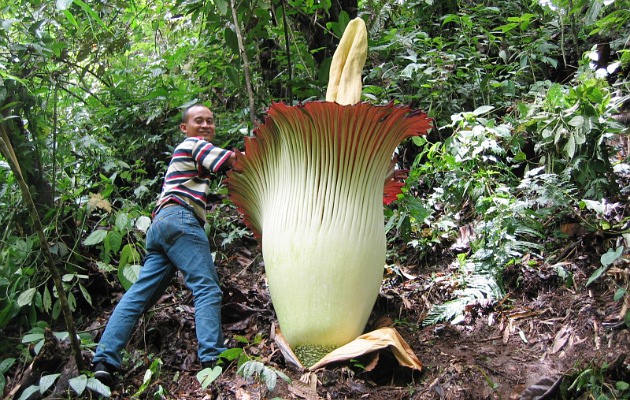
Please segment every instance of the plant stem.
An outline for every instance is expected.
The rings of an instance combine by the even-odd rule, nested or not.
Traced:
[[[246,89],[248,94],[249,102],[249,109],[250,119],[253,127],[256,125],[256,120],[254,110],[255,106],[254,99],[254,95],[252,87],[251,80],[248,57],[243,43],[242,32],[241,32],[237,16],[237,12],[234,0],[231,0],[230,3],[233,19],[236,34],[240,53],[243,61],[243,67],[246,83]]]
[[[34,203],[28,187],[22,174],[21,169],[10,142],[8,136],[4,122],[0,122],[0,148],[1,152],[7,160],[14,175],[20,187],[23,196],[24,202],[27,206],[40,242],[41,249],[44,255],[46,267],[50,270],[57,292],[70,340],[78,371],[84,369],[83,360],[81,354],[80,345],[77,339],[75,324],[72,315],[59,271],[56,266],[45,235],[37,209]]]
[[[53,172],[51,181],[52,187],[52,197],[54,203],[56,188],[57,163],[56,161],[57,159],[56,153],[57,151],[57,138],[58,116],[58,82],[55,81],[54,86],[53,97],[54,95],[53,104],[53,146],[52,150],[53,166],[52,165]]]
[[[568,4],[569,8],[568,13],[570,21],[570,28],[573,39],[574,45],[574,54],[580,54],[579,51],[579,42],[577,30],[577,23],[576,23],[574,7],[573,0],[569,0]]]
[[[292,71],[291,56],[289,39],[288,28],[288,24],[286,16],[286,11],[285,0],[282,0],[281,3],[282,7],[283,19],[283,24],[285,40],[285,44],[287,60],[288,82],[292,82]],[[293,104],[292,84],[288,84],[288,96],[289,104]]]

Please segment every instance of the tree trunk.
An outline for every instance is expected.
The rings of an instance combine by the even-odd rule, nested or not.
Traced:
[[[31,192],[35,204],[42,215],[54,205],[54,196],[50,182],[45,178],[44,169],[37,139],[36,125],[29,120],[27,104],[35,101],[26,93],[24,88],[17,86],[12,80],[6,80],[5,85],[9,94],[2,104],[2,112],[1,116],[4,120],[5,129],[12,148],[16,151],[16,157],[20,161],[24,178]],[[14,102],[18,103],[13,107],[6,108],[5,105]],[[23,122],[24,117],[32,127],[27,128]],[[8,120],[9,114],[19,116]]]

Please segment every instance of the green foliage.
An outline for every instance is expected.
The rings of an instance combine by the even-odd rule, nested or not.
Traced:
[[[212,368],[207,368],[203,369],[196,374],[196,377],[199,382],[201,386],[204,390],[218,378],[221,374],[223,370],[222,367],[218,365]]]
[[[31,326],[37,320],[36,313],[49,313],[55,319],[59,317],[61,310],[56,290],[52,290],[52,281],[49,271],[44,268],[40,259],[41,254],[33,250],[38,244],[37,236],[27,236],[25,240],[14,236],[7,239],[9,244],[0,251],[0,259],[4,261],[4,267],[0,272],[0,286],[5,294],[4,298],[0,298],[0,327],[5,326],[22,312],[27,316]],[[76,296],[80,295],[91,306],[91,297],[85,285],[89,276],[73,268],[68,268],[67,272],[62,275],[62,282],[67,294],[69,305],[72,311],[76,310],[77,302]],[[59,241],[51,246],[51,250],[55,256],[61,258],[69,255],[69,250],[63,242]]]
[[[403,103],[418,99],[420,105],[431,110],[446,139],[429,143],[424,139],[413,139],[420,149],[409,171],[408,185],[394,210],[385,210],[390,237],[395,237],[416,248],[421,255],[447,243],[458,235],[456,228],[468,223],[473,229],[469,255],[460,260],[458,271],[451,276],[456,288],[452,300],[433,309],[424,323],[461,318],[467,304],[489,304],[503,293],[501,278],[505,266],[519,263],[523,256],[540,258],[544,250],[539,239],[549,236],[556,225],[547,223],[574,214],[582,198],[605,198],[618,193],[617,178],[610,160],[609,138],[623,128],[610,117],[626,97],[615,96],[605,75],[597,75],[589,63],[595,50],[577,55],[580,67],[571,83],[552,83],[548,80],[566,60],[566,43],[574,39],[563,36],[559,47],[551,38],[558,25],[567,22],[551,9],[519,9],[511,2],[510,7],[502,10],[484,6],[445,15],[440,23],[457,34],[448,36],[452,42],[442,42],[443,36],[432,36],[416,31],[416,35],[408,37],[394,30],[377,49],[384,53],[406,46],[407,54],[401,57],[410,62],[401,70],[392,65],[383,64],[381,69],[374,69],[368,79],[383,78],[375,73],[388,71],[388,85],[407,79],[418,97],[400,98]],[[368,95],[376,99],[391,96],[367,86]],[[380,89],[393,87],[392,93],[405,93],[403,86],[379,85]],[[435,64],[449,60],[459,67],[454,74],[446,64]],[[439,86],[435,80],[422,81],[436,73],[443,78]],[[452,114],[450,123],[445,123],[444,112]],[[422,52],[416,50],[425,43],[432,43]],[[457,51],[451,51],[446,45],[457,44]],[[460,71],[467,83],[457,82]],[[438,87],[434,94],[428,94],[426,89]],[[474,112],[460,112],[471,107]],[[583,30],[580,39],[588,36]],[[466,57],[466,50],[474,57]]]
[[[130,215],[138,215],[137,210],[132,214],[123,211],[119,211],[110,217],[114,219],[114,223],[111,229],[98,229],[92,232],[82,243],[86,246],[99,246],[101,249],[100,262],[100,268],[104,271],[116,270],[120,282],[125,290],[128,290],[137,279],[139,274],[141,257],[139,249],[142,244],[143,236],[150,224],[150,220],[147,216],[141,215],[134,219]],[[110,264],[115,256],[118,260],[118,267],[112,267]]]
[[[0,393],[4,393],[4,392],[6,385],[6,375],[9,370],[15,363],[16,359],[14,358],[4,358],[0,363]]]
[[[535,95],[532,103],[521,103],[519,107],[521,128],[531,132],[536,143],[536,149],[542,156],[541,162],[545,164],[548,173],[567,174],[576,185],[581,195],[586,198],[603,198],[617,193],[618,189],[610,160],[611,154],[608,141],[612,134],[621,132],[623,128],[610,117],[617,108],[617,102],[612,100],[612,93],[606,81],[595,77],[593,72],[583,64],[574,85],[570,86],[547,82],[541,82],[534,86],[531,94]]]
[[[251,342],[244,337],[238,335],[234,338],[245,346],[243,348],[237,347],[227,349],[220,354],[216,365],[212,368],[205,368],[198,372],[196,376],[197,379],[204,390],[216,380],[220,376],[223,371],[224,364],[228,364],[236,360],[237,360],[237,369],[240,369],[242,365],[252,360],[247,353],[247,347],[259,344],[261,340],[261,336],[257,334]]]
[[[499,108],[506,107],[513,103],[533,80],[551,75],[560,50],[551,38],[556,29],[552,24],[552,15],[540,12],[533,14],[529,4],[516,1],[497,7],[482,5],[461,5],[458,13],[442,14],[424,13],[419,22],[410,20],[407,26],[414,26],[413,30],[403,29],[398,25],[383,27],[373,37],[374,44],[369,51],[378,55],[382,63],[368,72],[364,94],[370,99],[384,101],[392,100],[413,104],[428,111],[436,119],[438,127],[447,124],[449,116],[467,109],[475,109],[484,104],[492,104]],[[418,9],[431,8],[425,4]]]
[[[207,231],[212,247],[217,249],[217,251],[227,249],[240,238],[251,236],[251,232],[245,228],[235,207],[227,198],[227,190],[222,184],[222,182],[217,180],[213,185],[210,191],[212,195],[222,198],[222,202],[216,202],[215,206],[207,213],[207,217],[208,225],[206,225]]]
[[[520,178],[512,172],[526,162],[519,138],[514,135],[514,129],[508,122],[500,123],[485,115],[492,111],[492,107],[481,107],[472,112],[462,113],[452,116],[454,134],[442,144],[417,143],[424,145],[409,173],[408,185],[401,203],[406,206],[405,198],[416,191],[422,193],[423,210],[437,210],[420,213],[422,220],[410,219],[409,231],[416,234],[434,230],[432,237],[447,240],[457,235],[455,228],[469,222],[473,232],[470,242],[470,256],[461,254],[457,271],[448,276],[455,287],[451,300],[436,306],[430,311],[424,323],[429,324],[444,320],[457,321],[463,318],[466,307],[470,305],[487,306],[503,297],[502,276],[506,266],[520,263],[524,256],[536,259],[542,256],[544,249],[539,240],[547,235],[544,221],[571,213],[571,206],[576,204],[574,186],[560,175],[544,173],[542,168],[531,169]],[[427,244],[426,235],[424,239],[414,239],[408,242],[423,252],[422,243]]]
[[[22,335],[21,343],[29,345],[33,347],[33,351],[38,354],[45,342],[45,331],[50,328],[45,321],[37,321],[34,327],[27,332],[23,337]],[[88,347],[94,344],[91,335],[87,333],[79,333],[82,345]],[[58,341],[63,341],[68,339],[69,332],[63,331],[61,332],[53,332],[53,334]]]
[[[111,392],[109,388],[93,377],[89,377],[83,374],[71,378],[68,382],[71,390],[78,396],[84,395],[85,389],[87,388],[94,392],[106,397],[110,396]],[[38,321],[33,328],[28,331],[21,339],[21,344],[26,345],[36,354],[39,354],[45,344],[46,336],[46,330],[50,329],[49,325],[43,321]],[[44,394],[51,389],[61,374],[60,373],[41,375],[37,384],[33,384],[25,389],[20,397],[26,400],[31,395],[38,392]],[[80,333],[80,339],[81,347],[86,349],[94,346],[93,337],[88,333]],[[0,374],[3,374],[15,363],[16,359],[12,358],[7,358],[0,363]],[[65,331],[61,332],[52,332],[55,339],[61,342],[67,341],[69,337],[69,333]],[[23,355],[24,360],[28,360],[31,357],[28,351]],[[0,394],[3,390],[3,385],[0,385]],[[0,377],[0,382],[3,382],[4,377]]]
[[[85,394],[85,389],[89,389],[94,392],[102,396],[107,397],[111,397],[111,390],[97,379],[93,377],[88,377],[84,374],[68,379],[68,384],[72,390],[76,395],[81,396]],[[57,379],[61,374],[56,374],[42,375],[39,379],[39,384],[30,386],[25,389],[20,396],[19,399],[28,399],[36,393],[44,394],[51,389]],[[68,393],[68,397],[72,394]]]
[[[602,255],[600,260],[602,265],[590,276],[585,285],[588,286],[596,280],[607,270],[609,266],[623,254],[624,247],[621,246],[615,249],[609,249],[606,253]]]
[[[159,358],[155,358],[151,363],[150,367],[146,370],[144,375],[142,384],[138,389],[132,396],[132,398],[138,398],[148,389],[150,385],[159,380],[159,378],[162,362]]]
[[[286,375],[277,369],[270,367],[259,361],[249,360],[240,365],[237,371],[237,373],[247,379],[257,379],[264,383],[269,391],[273,391],[275,389],[277,382],[277,378],[279,377],[288,383],[292,380]]]
[[[590,398],[606,400],[611,399],[630,399],[630,384],[624,380],[615,377],[619,371],[611,370],[612,365],[605,362],[600,364],[594,361],[583,367],[577,368],[574,373],[564,377],[563,381],[560,387],[562,398]]]
[[[111,389],[107,386],[102,383],[97,379],[93,377],[89,377],[85,374],[81,374],[68,380],[68,384],[72,390],[76,395],[81,396],[85,395],[85,390],[89,389],[94,392],[105,397],[111,397]]]
[[[0,271],[0,288],[4,295],[0,301],[2,308],[0,311],[0,327],[6,326],[19,312],[22,306],[29,306],[33,304],[33,299],[35,299],[37,305],[41,299],[34,289],[38,283],[36,276],[37,266],[36,261],[38,256],[32,250],[34,245],[37,241],[36,236],[30,236],[24,239],[13,236],[7,238],[0,252],[0,261],[3,267]]]

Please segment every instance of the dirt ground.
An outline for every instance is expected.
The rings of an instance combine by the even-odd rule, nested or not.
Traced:
[[[612,299],[616,288],[628,283],[628,266],[624,260],[588,288],[584,285],[598,264],[598,256],[581,252],[596,251],[589,244],[577,242],[573,245],[573,260],[564,260],[563,267],[573,273],[574,282],[570,288],[555,274],[553,266],[545,265],[518,271],[506,271],[505,281],[509,286],[507,296],[499,302],[468,308],[465,320],[456,325],[448,323],[424,327],[421,322],[432,304],[449,291],[445,283],[437,283],[430,268],[411,265],[402,267],[403,273],[387,277],[374,309],[368,329],[390,325],[399,332],[423,364],[423,371],[415,371],[398,365],[390,350],[384,350],[351,362],[334,365],[310,373],[290,368],[270,336],[275,323],[260,256],[254,246],[235,248],[233,253],[218,262],[225,293],[223,315],[225,335],[230,347],[242,347],[249,356],[290,376],[291,384],[280,379],[272,392],[258,379],[246,379],[236,373],[236,362],[225,366],[222,375],[204,391],[195,376],[200,368],[196,358],[192,297],[179,280],[140,326],[133,337],[129,350],[143,354],[146,361],[126,370],[114,388],[113,398],[129,398],[141,384],[152,357],[159,357],[163,363],[159,379],[140,397],[149,399],[161,384],[170,399],[236,399],[240,400],[282,398],[330,399],[482,399],[579,398],[580,391],[567,391],[578,374],[589,368],[599,374],[601,383],[614,386],[617,381],[630,382],[630,364],[625,357],[630,348],[630,331],[623,321],[624,302]],[[111,310],[110,299],[102,298],[103,313],[92,323],[92,327],[103,327]],[[537,395],[532,386],[538,382],[544,389]]]
[[[228,346],[242,348],[247,356],[289,376],[290,384],[279,378],[272,392],[262,379],[245,378],[237,373],[237,361],[224,365],[222,374],[204,390],[195,376],[201,368],[197,359],[192,296],[179,277],[156,306],[140,322],[127,349],[124,368],[112,389],[112,398],[171,399],[375,399],[553,399],[592,398],[592,387],[615,387],[617,382],[630,382],[630,365],[626,355],[630,349],[630,331],[622,319],[628,304],[613,298],[618,287],[627,287],[630,274],[626,257],[621,259],[599,279],[586,288],[585,283],[599,264],[602,239],[582,237],[567,241],[568,255],[562,262],[563,270],[572,272],[573,282],[569,285],[557,275],[556,265],[545,264],[507,269],[504,279],[508,295],[499,301],[468,307],[465,319],[455,325],[447,323],[423,326],[422,322],[431,306],[448,298],[453,284],[434,277],[449,270],[448,260],[444,258],[434,267],[423,265],[406,265],[387,275],[366,330],[386,326],[394,327],[411,348],[423,365],[420,372],[399,365],[390,350],[382,350],[345,363],[337,363],[312,372],[296,370],[288,365],[271,336],[276,321],[266,285],[262,259],[254,242],[246,240],[220,252],[217,263],[224,288],[223,327]],[[84,307],[85,315],[78,321],[79,329],[93,333],[96,342],[123,291],[112,276],[109,282],[102,275],[94,274],[89,288],[94,308]],[[155,359],[161,360],[161,366],[147,387],[139,394],[147,370]],[[18,385],[25,366],[18,366],[8,381],[7,390]],[[72,358],[68,353],[60,363],[66,363]],[[584,381],[584,371],[591,371]],[[49,398],[70,398],[66,395]]]

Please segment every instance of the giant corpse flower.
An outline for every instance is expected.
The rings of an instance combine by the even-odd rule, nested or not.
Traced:
[[[378,294],[384,271],[386,248],[383,208],[384,194],[395,197],[400,191],[400,183],[391,178],[393,167],[392,155],[400,142],[408,137],[426,133],[431,126],[426,114],[393,105],[377,106],[350,100],[340,105],[335,94],[332,101],[313,101],[296,106],[274,103],[269,109],[266,119],[245,142],[245,154],[238,157],[227,183],[231,198],[262,245],[262,252],[272,301],[283,334],[292,347],[313,346],[333,348],[346,344],[362,334]],[[347,99],[349,90],[356,92],[356,75],[338,79],[343,73],[344,66],[337,68],[333,59],[331,82],[336,75],[339,95]],[[358,68],[352,50],[357,40],[343,49],[345,33],[337,52],[342,48],[346,58],[341,62],[361,74],[362,64]],[[357,45],[367,47],[367,38]]]

